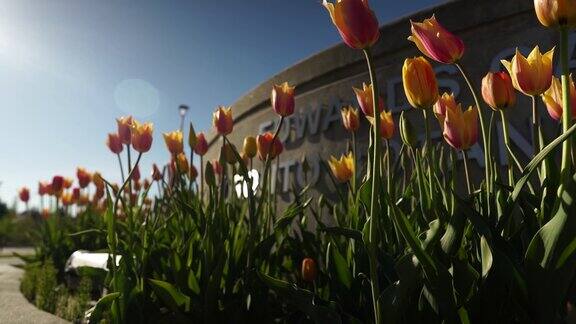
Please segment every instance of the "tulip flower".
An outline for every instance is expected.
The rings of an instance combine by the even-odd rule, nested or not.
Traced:
[[[142,124],[134,120],[132,124],[132,145],[136,151],[140,153],[144,153],[149,151],[151,147],[153,139],[153,123],[144,123]]]
[[[361,109],[366,116],[372,117],[374,116],[373,101],[372,94],[373,88],[372,84],[367,85],[363,82],[363,87],[364,88],[360,89],[353,87],[356,97]],[[379,96],[378,104],[380,112],[383,111],[384,105],[383,98]]]
[[[460,109],[458,105],[455,100],[454,94],[443,93],[433,107],[434,113],[439,122],[441,128],[443,128],[446,115],[446,111],[449,110]]]
[[[51,190],[51,184],[47,182],[41,181],[43,182],[39,182],[38,187],[38,193],[40,196],[44,196],[45,195],[50,194]]]
[[[179,153],[176,157],[175,161],[179,172],[182,174],[184,174],[188,173],[189,169],[189,166],[188,161],[185,154],[183,153]]]
[[[317,266],[315,260],[311,258],[304,258],[302,262],[301,271],[303,280],[311,283],[315,281],[317,277]]]
[[[158,181],[162,180],[163,176],[162,173],[156,164],[155,162],[153,165],[152,175],[151,176],[154,181]]]
[[[357,109],[351,106],[347,106],[347,107],[342,108],[341,113],[343,125],[346,130],[351,133],[355,132],[359,129],[360,125],[358,111]]]
[[[108,136],[106,143],[109,149],[115,154],[120,154],[123,150],[123,144],[118,134],[116,133],[109,133]]]
[[[380,134],[382,138],[389,139],[393,137],[395,128],[395,124],[390,111],[386,112],[382,112],[380,115]],[[374,125],[374,118],[372,117],[367,117],[368,121],[373,125]]]
[[[53,177],[51,185],[53,193],[55,194],[59,192],[63,189],[64,183],[64,177],[58,175]]]
[[[131,180],[134,182],[138,182],[140,180],[141,176],[140,170],[138,165],[134,166],[134,167],[132,171]]]
[[[274,110],[279,116],[286,117],[292,115],[294,111],[295,104],[294,93],[295,87],[289,85],[287,81],[279,85],[274,85],[272,90],[271,97],[271,103]]]
[[[132,116],[124,116],[126,117],[121,117],[117,119],[118,133],[118,135],[122,143],[128,145],[131,143],[131,132],[132,128],[131,128],[133,120]]]
[[[193,150],[196,146],[198,142],[198,139],[196,134],[192,123],[190,123],[189,130],[188,142],[190,149],[192,149]]]
[[[202,133],[198,133],[197,137],[197,141],[198,141],[195,147],[194,148],[194,152],[200,156],[204,156],[206,153],[208,149],[208,144],[205,137],[204,133],[200,132]]]
[[[447,143],[457,150],[467,150],[478,141],[478,112],[476,107],[469,107],[469,109],[463,112],[459,105],[457,109],[446,109],[446,118],[444,124],[444,128],[443,135]]]
[[[465,48],[463,41],[459,38],[447,30],[440,24],[439,24],[434,15],[430,18],[426,19],[420,23],[411,21],[411,31],[412,35],[407,39],[414,43],[423,54],[436,61],[447,64],[452,64],[458,61],[463,56]]]
[[[333,23],[337,29],[343,40],[349,47],[356,49],[366,49],[372,46],[379,39],[379,25],[376,17],[374,13],[370,8],[368,4],[368,0],[336,0],[334,3],[324,0],[323,5],[329,12]]]
[[[242,152],[250,159],[255,157],[257,153],[257,147],[256,138],[252,136],[246,136],[243,143],[243,148]]]
[[[223,170],[222,166],[218,160],[213,160],[211,165],[213,170],[213,173],[220,176],[221,175],[222,175]]]
[[[403,85],[406,96],[411,106],[415,108],[427,109],[433,106],[438,99],[438,86],[435,74],[429,62],[423,57],[416,57],[414,58],[407,58],[404,63],[402,70]]]
[[[237,162],[236,156],[234,153],[235,148],[229,143],[225,143],[221,148],[221,154],[226,162],[229,164],[233,164]]]
[[[105,184],[104,179],[103,181],[102,175],[98,172],[94,172],[92,175],[92,182],[95,186],[97,188],[104,188]]]
[[[133,183],[133,187],[132,187],[135,192],[139,192],[140,191],[142,187],[142,183],[139,181],[134,180]]]
[[[163,135],[166,145],[168,149],[172,155],[176,155],[183,152],[183,135],[181,131],[180,130],[176,130],[176,131],[165,133],[163,133]]]
[[[190,168],[188,174],[191,182],[192,182],[196,181],[197,175],[198,177],[198,172],[196,168],[192,163],[190,166]]]
[[[227,135],[231,133],[233,129],[233,124],[232,111],[230,107],[219,106],[213,114],[213,125],[219,135]]]
[[[489,72],[482,80],[482,95],[485,102],[494,110],[500,110],[508,108],[515,105],[516,101],[516,97],[512,83],[512,81],[508,73],[503,71],[499,72]]]
[[[278,138],[274,138],[274,135],[270,132],[266,132],[266,133],[258,135],[256,139],[257,143],[257,149],[260,160],[265,161],[268,159],[272,160],[277,156],[283,151],[283,146],[281,142]]]
[[[550,88],[542,95],[542,99],[546,105],[548,113],[554,120],[559,121],[562,119],[563,110],[562,93],[562,87],[559,78],[553,77]],[[574,82],[571,75],[570,77],[569,83],[570,95],[571,117],[576,119],[576,90]]]
[[[68,189],[71,188],[71,187],[73,183],[73,179],[69,178],[70,177],[65,177],[63,183],[63,185],[64,189]]]
[[[105,191],[104,192],[104,187],[97,187],[93,197],[93,201],[96,202],[100,200],[100,199],[104,197]]]
[[[80,198],[81,193],[81,189],[78,187],[74,188],[73,187],[72,194],[72,201],[74,202],[78,202]]]
[[[64,206],[68,206],[72,205],[74,201],[73,196],[71,192],[63,192],[61,198],[62,203]]]
[[[537,17],[541,24],[547,27],[565,26],[576,27],[576,3],[572,0],[534,0],[534,5]]]
[[[30,193],[28,188],[26,187],[22,187],[19,191],[19,198],[22,202],[27,203],[28,203],[30,197]]]
[[[355,171],[354,158],[351,152],[347,155],[342,155],[339,160],[332,156],[328,162],[331,170],[334,176],[339,182],[343,183],[349,181],[354,175]]]
[[[508,71],[511,77],[514,88],[528,96],[534,96],[542,94],[550,87],[552,78],[552,68],[554,48],[542,55],[537,45],[531,52],[526,59],[516,48],[516,53],[511,61],[501,60],[502,63]]]
[[[87,171],[84,168],[78,167],[76,171],[76,173],[79,185],[81,188],[85,188],[90,184],[92,177],[92,175]]]

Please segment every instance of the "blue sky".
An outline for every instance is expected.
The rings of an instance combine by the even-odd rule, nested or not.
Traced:
[[[19,187],[28,185],[33,193],[32,203],[36,203],[37,180],[50,178],[55,174],[74,176],[76,165],[101,171],[104,176],[116,180],[119,176],[115,157],[107,149],[104,143],[107,133],[115,130],[115,118],[127,114],[155,123],[155,141],[151,152],[144,157],[141,172],[148,175],[152,161],[166,162],[167,156],[160,133],[178,128],[177,106],[184,102],[191,107],[187,122],[191,117],[197,131],[209,129],[211,112],[218,104],[228,105],[261,82],[294,63],[340,41],[320,0],[181,1],[171,0],[1,0],[0,5],[0,183],[0,199],[12,205]],[[423,8],[443,2],[439,0],[414,0],[408,1],[372,0],[370,4],[378,15],[381,24]]]

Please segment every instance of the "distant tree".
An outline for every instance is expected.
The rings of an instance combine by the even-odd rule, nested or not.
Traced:
[[[0,219],[8,215],[8,208],[6,204],[4,202],[0,201]]]

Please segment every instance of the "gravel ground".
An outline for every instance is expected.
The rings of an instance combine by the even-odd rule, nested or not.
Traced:
[[[0,323],[6,324],[17,323],[68,323],[68,322],[56,316],[40,310],[33,305],[29,303],[21,293],[19,289],[20,279],[24,271],[14,266],[22,263],[19,258],[9,256],[14,252],[24,254],[28,254],[33,251],[29,248],[18,248],[17,250],[13,249],[6,249],[0,250]]]

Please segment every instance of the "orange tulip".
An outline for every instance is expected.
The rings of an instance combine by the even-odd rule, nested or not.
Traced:
[[[201,156],[205,155],[208,149],[208,144],[205,137],[204,132],[203,134],[202,132],[197,135],[197,142],[195,147],[194,148],[194,152],[200,156]]]
[[[380,113],[380,134],[382,138],[389,139],[393,137],[395,128],[395,124],[390,111],[386,112],[387,111]],[[368,121],[373,125],[374,125],[374,118],[372,117],[367,117]]]
[[[123,145],[121,140],[118,134],[116,133],[109,133],[108,136],[106,143],[108,147],[113,153],[118,154],[122,152],[123,150]]]
[[[516,53],[511,61],[501,60],[502,63],[508,71],[511,77],[514,88],[529,96],[539,95],[545,92],[551,85],[554,48],[542,55],[537,45],[531,52],[526,59],[516,48]]]
[[[499,72],[489,72],[482,80],[482,95],[485,102],[494,110],[499,110],[511,107],[516,104],[516,97],[511,79],[508,73],[503,71]]]
[[[189,166],[188,161],[185,154],[183,153],[178,153],[180,154],[176,155],[176,165],[178,169],[178,171],[182,174],[184,174],[188,173],[189,169]]]
[[[368,4],[368,0],[337,0],[334,3],[324,0],[323,5],[328,10],[332,20],[343,40],[349,47],[356,49],[366,49],[372,46],[379,39],[379,25],[376,17],[374,13],[370,8]]]
[[[219,135],[227,135],[231,133],[233,129],[233,120],[231,107],[219,106],[213,114],[213,125]]]
[[[29,201],[30,195],[29,189],[26,187],[22,187],[19,191],[19,197],[22,202],[26,203]]]
[[[163,135],[166,145],[168,149],[172,155],[176,155],[183,152],[183,134],[180,130],[176,130],[176,131],[165,133],[163,133]]]
[[[64,192],[63,194],[62,192],[61,199],[62,203],[64,206],[68,206],[72,205],[74,201],[72,193],[68,192]]]
[[[363,82],[363,87],[364,88],[360,89],[353,87],[353,91],[355,92],[357,100],[363,113],[367,116],[374,117],[373,100],[372,96],[373,92],[373,88],[372,84],[367,85]],[[380,112],[383,111],[384,105],[383,98],[379,96],[378,104]]]
[[[90,184],[92,177],[92,175],[87,171],[84,168],[78,167],[76,171],[76,173],[79,185],[81,188],[85,188]]]
[[[283,151],[283,146],[281,142],[277,137],[274,140],[274,136],[270,131],[265,133],[257,136],[256,140],[257,142],[257,149],[260,160],[264,161],[268,158],[272,160],[277,156]],[[272,143],[273,138],[274,142]]]
[[[97,187],[93,197],[93,201],[96,202],[100,200],[100,199],[104,197],[105,191],[104,192],[104,187]]]
[[[548,113],[554,120],[559,121],[561,120],[563,112],[562,91],[561,83],[559,79],[555,77],[553,77],[550,88],[541,96],[547,108]],[[576,90],[574,82],[571,75],[570,78],[569,84],[570,94],[570,103],[572,115],[571,116],[573,119],[576,118]]]
[[[334,176],[338,181],[343,183],[349,181],[354,175],[355,171],[354,158],[351,152],[347,155],[342,155],[339,160],[332,156],[328,162],[331,170]]]
[[[247,158],[253,158],[256,156],[257,152],[257,147],[256,138],[252,136],[248,136],[244,138],[242,154],[243,153],[245,154]]]
[[[295,105],[294,93],[295,87],[290,86],[287,81],[279,85],[274,85],[272,91],[271,96],[271,100],[272,106],[275,112],[279,115],[283,117],[289,116],[293,114]]]
[[[153,139],[153,123],[144,123],[142,124],[134,120],[132,124],[132,145],[136,151],[141,152],[139,153],[144,153],[149,151],[151,147]]]
[[[342,108],[341,113],[344,128],[349,132],[355,132],[359,129],[360,125],[359,120],[358,109],[355,108],[351,106],[349,106]]]
[[[71,187],[73,183],[73,179],[69,178],[70,177],[65,177],[63,183],[63,185],[64,189],[68,189],[71,188]]]
[[[315,260],[311,258],[305,258],[304,260],[303,258],[301,270],[303,280],[307,282],[313,282],[316,280],[317,276],[317,266]]]
[[[457,109],[446,109],[446,118],[444,124],[444,128],[443,135],[447,143],[456,149],[463,150],[467,150],[478,141],[478,113],[477,108],[472,106],[463,113],[459,106]]]
[[[407,39],[413,42],[423,54],[436,61],[447,64],[452,64],[459,60],[463,55],[465,48],[463,41],[459,38],[447,30],[440,24],[439,24],[434,15],[430,18],[426,19],[420,23],[411,21],[411,29],[412,35]]]
[[[190,169],[188,174],[190,179],[190,181],[194,182],[196,179],[198,175],[198,172],[195,166],[192,164],[191,166],[190,164]]]
[[[94,172],[92,175],[92,182],[95,186],[97,188],[104,188],[105,184],[105,183],[100,173],[98,172]]]
[[[456,103],[455,98],[453,94],[444,93],[438,100],[434,105],[433,110],[434,108],[434,113],[440,124],[441,128],[443,128],[447,110],[451,110],[460,109],[459,104]]]
[[[421,57],[407,58],[404,63],[402,70],[403,85],[406,96],[411,106],[415,108],[427,109],[433,106],[438,99],[438,86],[435,74],[429,62],[425,58],[420,56]]]
[[[572,0],[534,0],[534,5],[537,17],[541,24],[547,27],[564,26],[568,26],[572,27],[576,26],[576,2]]]
[[[129,145],[131,142],[131,128],[133,120],[132,116],[124,116],[126,117],[121,117],[117,119],[118,133],[118,135],[122,143]]]

